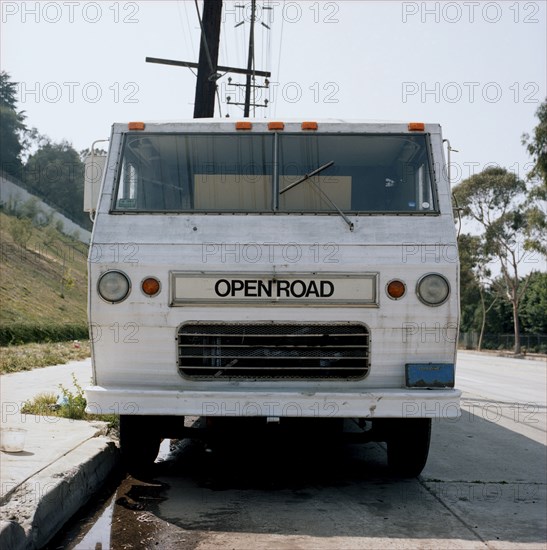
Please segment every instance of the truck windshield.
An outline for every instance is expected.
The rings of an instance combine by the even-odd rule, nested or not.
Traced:
[[[114,211],[133,212],[335,213],[326,196],[346,213],[408,214],[436,212],[436,205],[426,135],[389,134],[268,134],[250,133],[246,134],[129,134],[125,136],[114,206]],[[306,181],[290,186],[327,163],[331,164]]]

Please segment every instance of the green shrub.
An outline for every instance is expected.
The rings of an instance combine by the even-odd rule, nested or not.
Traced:
[[[65,324],[61,325],[35,325],[14,323],[9,325],[0,325],[0,346],[19,344],[34,342],[58,342],[83,339],[87,339],[89,335],[87,324],[77,325],[69,325]]]

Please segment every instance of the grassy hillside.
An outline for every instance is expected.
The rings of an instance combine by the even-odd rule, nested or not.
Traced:
[[[86,305],[87,301],[86,245],[64,235],[53,225],[37,227],[27,218],[19,218],[0,211],[0,345],[36,341],[55,341],[87,337]]]

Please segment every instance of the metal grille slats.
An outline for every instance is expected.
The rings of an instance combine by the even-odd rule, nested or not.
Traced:
[[[195,379],[224,379],[229,378],[262,379],[294,378],[299,379],[361,379],[369,372],[369,335],[366,326],[354,323],[314,324],[265,323],[247,323],[229,324],[219,323],[194,323],[181,326],[178,335],[178,363],[180,372],[187,377]]]

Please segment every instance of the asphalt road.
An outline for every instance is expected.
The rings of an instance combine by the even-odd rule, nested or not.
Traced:
[[[541,443],[546,444],[547,365],[546,361],[506,358],[499,358],[494,355],[460,352],[458,357],[456,385],[464,392],[463,406],[475,415],[494,422],[500,422],[512,429],[528,436]],[[508,419],[509,423],[503,421]]]
[[[421,477],[410,481],[390,478],[383,444],[334,444],[326,433],[308,440],[299,433],[281,436],[261,430],[249,430],[223,448],[210,452],[202,443],[185,441],[175,444],[170,452],[165,446],[152,481],[145,482],[128,477],[106,498],[104,504],[82,518],[63,541],[57,540],[54,547],[89,549],[96,548],[272,549],[408,549],[537,549],[546,547],[547,496],[546,491],[546,366],[543,362],[508,359],[460,352],[457,385],[465,391],[461,419],[434,421],[430,457]]]
[[[547,403],[547,395],[545,390],[547,386],[547,363],[542,360],[515,359],[506,357],[502,358],[488,354],[480,354],[460,351],[458,355],[457,370],[457,386],[465,392],[477,395],[482,395],[486,398],[504,401],[533,402],[541,406],[545,407]]]

